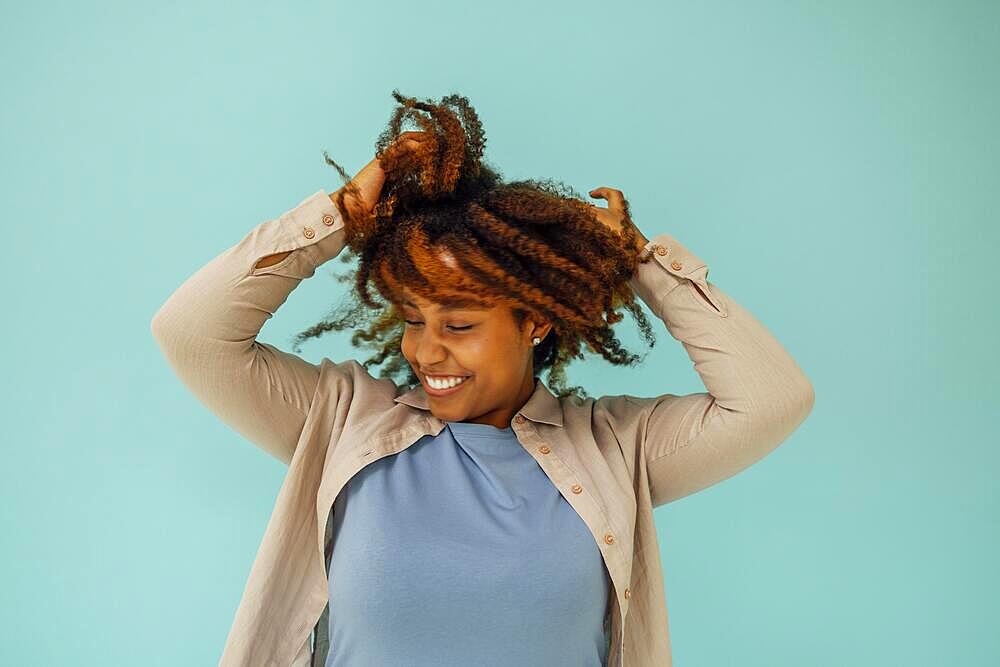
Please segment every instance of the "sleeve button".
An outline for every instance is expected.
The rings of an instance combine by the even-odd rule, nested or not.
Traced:
[[[671,267],[675,270],[680,270],[683,268],[683,264],[681,262],[675,260],[675,261],[671,262]]]
[[[655,251],[658,255],[663,256],[667,254],[668,253],[668,249],[662,245],[658,245],[655,247]]]
[[[324,214],[322,218],[322,222],[326,225],[329,226],[333,224],[334,223],[334,219],[333,215],[329,214]]]
[[[305,237],[310,239],[314,237],[315,235],[315,231],[310,227],[304,227],[302,232]]]

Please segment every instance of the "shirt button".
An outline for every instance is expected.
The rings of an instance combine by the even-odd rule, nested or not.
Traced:
[[[324,214],[322,218],[322,221],[325,225],[329,226],[333,224],[334,222],[334,216],[330,214]]]
[[[579,484],[574,484],[571,488],[572,492],[576,494],[578,494],[582,492],[582,486]]]
[[[539,451],[543,454],[547,454],[551,451],[549,447],[544,445],[540,447],[539,446]]]
[[[629,597],[630,599],[630,589],[628,588],[627,587],[624,591],[624,598],[628,599]]]
[[[655,252],[659,255],[662,256],[667,254],[668,253],[668,249],[662,245],[657,244],[655,248]]]
[[[671,267],[675,270],[681,270],[683,266],[681,262],[675,260],[671,263]]]
[[[519,414],[515,416],[514,421],[519,424],[524,423],[525,419],[522,415]]]
[[[303,230],[303,235],[307,238],[313,238],[315,235],[315,231],[310,227],[304,227]]]
[[[604,541],[608,544],[612,544],[616,541],[612,533],[606,533],[604,537]]]

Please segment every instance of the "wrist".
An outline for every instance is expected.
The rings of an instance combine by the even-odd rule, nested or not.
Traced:
[[[638,229],[634,229],[636,240],[635,245],[636,251],[641,253],[645,248],[649,241]]]

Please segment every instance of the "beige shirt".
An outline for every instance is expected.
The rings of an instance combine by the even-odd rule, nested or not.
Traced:
[[[321,665],[327,648],[320,637],[328,610],[327,523],[332,503],[350,478],[369,463],[404,450],[424,435],[437,435],[446,424],[431,413],[422,386],[406,392],[389,378],[375,379],[357,360],[310,362],[256,339],[261,328],[300,283],[344,248],[344,221],[325,191],[319,190],[279,217],[263,222],[188,278],[163,304],[151,322],[152,333],[174,372],[209,410],[247,439],[289,465],[222,653],[219,665]],[[708,391],[684,395],[669,394],[647,397],[612,395],[585,399],[559,399],[541,382],[510,424],[520,442],[587,525],[611,576],[609,667],[668,667],[672,664],[664,586],[653,509],[728,478],[764,457],[789,436],[811,411],[815,399],[810,381],[773,335],[745,309],[707,279],[708,266],[674,238],[664,232],[648,241],[654,261],[640,265],[630,283],[637,294],[686,350]],[[254,268],[259,259],[285,251],[294,251],[272,267]]]

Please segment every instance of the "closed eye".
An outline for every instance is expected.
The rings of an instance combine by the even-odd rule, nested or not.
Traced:
[[[460,326],[456,326],[448,325],[448,329],[449,328],[456,331],[462,331],[467,330],[473,328],[474,325]],[[406,324],[415,326],[422,323],[418,321],[404,320]]]

